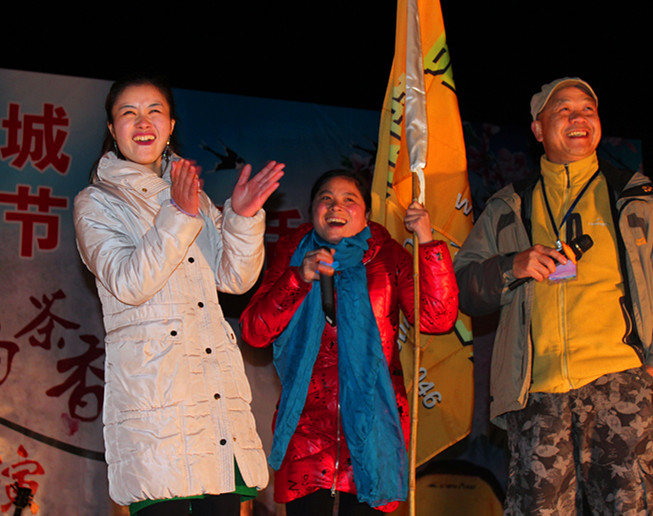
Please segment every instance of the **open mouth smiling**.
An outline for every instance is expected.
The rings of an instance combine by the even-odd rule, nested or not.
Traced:
[[[581,137],[585,137],[589,135],[589,131],[585,130],[574,130],[567,133],[567,136],[573,138]]]
[[[133,141],[137,142],[148,143],[154,140],[155,139],[154,135],[137,135],[133,137]]]
[[[327,224],[331,226],[340,227],[345,225],[346,224],[346,220],[342,218],[336,217],[328,217],[326,220]]]

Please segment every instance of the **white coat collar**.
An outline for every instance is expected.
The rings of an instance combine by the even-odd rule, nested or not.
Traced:
[[[169,165],[164,171],[163,177],[159,177],[148,168],[133,162],[119,159],[113,152],[108,152],[100,159],[97,169],[96,181],[102,181],[117,186],[130,189],[137,195],[145,199],[149,199],[156,196],[163,191],[170,187],[170,179]]]

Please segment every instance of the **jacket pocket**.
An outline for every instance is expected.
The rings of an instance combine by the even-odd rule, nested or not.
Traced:
[[[231,400],[228,410],[232,428],[234,443],[242,449],[262,449],[262,442],[257,432],[255,419],[251,411],[249,404],[239,400]]]
[[[185,363],[182,359],[183,351],[183,329],[180,318],[143,320],[114,330],[106,335],[105,398],[105,423],[120,419],[119,413],[164,407],[174,404],[182,399],[184,379],[187,375]]]
[[[128,411],[122,412],[120,419],[113,424],[107,424],[104,429],[106,448],[106,459],[108,464],[123,463],[122,467],[128,470],[133,468],[134,472],[142,468],[141,464],[148,459],[169,463],[179,446],[181,438],[180,409],[177,405],[154,410],[142,411]]]

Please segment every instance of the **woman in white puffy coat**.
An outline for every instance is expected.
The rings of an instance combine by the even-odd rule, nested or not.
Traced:
[[[250,407],[251,393],[234,333],[223,316],[216,292],[243,293],[253,285],[263,264],[265,216],[262,207],[283,174],[283,165],[271,162],[250,180],[251,167],[247,164],[222,212],[216,208],[203,191],[194,164],[171,153],[169,147],[175,124],[174,105],[171,90],[157,79],[137,78],[114,83],[106,100],[108,138],[91,184],[75,198],[74,218],[79,253],[95,278],[104,316],[106,360],[105,365],[104,433],[111,499],[141,516],[187,515],[192,505],[192,515],[239,514],[241,496],[252,496],[269,482],[267,464]]]

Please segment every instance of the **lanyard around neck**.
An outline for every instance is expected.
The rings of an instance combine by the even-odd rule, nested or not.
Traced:
[[[579,193],[565,214],[559,226],[556,225],[554,217],[552,213],[546,192],[544,181],[542,175],[540,178],[542,185],[542,192],[545,204],[557,241],[558,246],[560,246],[560,231],[580,200],[587,190],[594,179],[598,176],[600,171],[598,169],[588,181]]]

